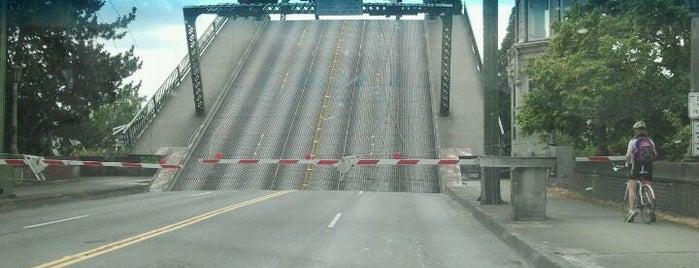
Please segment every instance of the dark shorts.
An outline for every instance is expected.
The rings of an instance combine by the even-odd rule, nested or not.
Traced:
[[[653,174],[653,167],[652,163],[650,164],[644,164],[646,165],[638,164],[633,164],[631,173],[629,175],[629,179],[637,179],[641,176],[644,180],[648,180],[648,181],[652,180]]]

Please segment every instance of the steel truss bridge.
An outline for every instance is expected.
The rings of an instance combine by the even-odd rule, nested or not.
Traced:
[[[231,4],[188,6],[183,8],[190,65],[195,106],[195,110],[198,116],[204,116],[203,82],[201,75],[201,68],[199,62],[199,48],[195,23],[198,16],[202,14],[215,14],[221,16],[237,16],[246,17],[278,14],[284,16],[288,14],[310,14],[317,15],[315,4],[309,3],[248,4]],[[362,11],[365,14],[380,16],[394,16],[426,14],[432,17],[438,16],[442,22],[442,46],[441,69],[440,113],[443,117],[449,115],[451,64],[452,15],[456,12],[452,4],[422,4],[364,3]]]
[[[317,15],[314,4],[227,4],[183,7],[189,53],[172,80],[174,88],[161,94],[164,99],[158,99],[158,117],[145,121],[149,126],[133,135],[132,152],[168,154],[165,149],[174,147],[184,168],[177,172],[166,188],[173,190],[238,190],[259,189],[358,190],[392,192],[439,192],[441,185],[438,165],[405,165],[413,162],[443,157],[436,121],[459,121],[472,126],[482,125],[481,66],[468,16],[453,16],[461,13],[448,4],[362,4],[360,14],[393,17],[397,20],[335,20],[275,21],[266,19],[268,15],[304,14]],[[440,127],[467,134],[460,137],[469,143],[450,144],[451,148],[473,148],[476,155],[481,148],[482,129],[467,126],[455,129],[440,123]],[[224,162],[214,165],[201,164],[199,160],[213,157],[221,152],[224,158],[276,159],[283,162],[239,165]],[[194,24],[200,14],[214,14],[218,17],[198,42]],[[344,159],[349,156],[356,157],[357,163],[349,168],[332,165],[309,165],[323,159]],[[452,25],[457,30],[455,58],[455,68],[460,74],[451,78],[452,52]],[[465,89],[452,92],[455,101],[450,117],[450,83]],[[403,20],[400,16],[425,14],[426,20]],[[195,104],[195,113],[189,113],[181,108]],[[363,165],[364,161],[375,161],[379,166]],[[192,87],[193,93],[177,94]],[[191,86],[185,76],[191,75]],[[165,106],[164,98],[172,98]],[[201,75],[208,83],[205,88]]]

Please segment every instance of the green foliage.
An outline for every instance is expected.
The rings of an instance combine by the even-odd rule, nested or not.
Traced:
[[[120,109],[132,110],[124,114],[130,114],[138,110],[139,104],[131,103],[125,106],[124,101],[130,102],[138,99],[137,92],[139,84],[121,82],[140,68],[141,62],[135,57],[133,48],[115,55],[109,54],[97,40],[121,39],[126,33],[125,28],[135,17],[135,9],[111,23],[99,22],[96,12],[104,5],[104,1],[92,0],[74,0],[70,1],[18,1],[10,6],[8,20],[9,33],[8,52],[9,66],[23,66],[23,75],[19,90],[19,108],[18,145],[20,152],[41,155],[54,153],[65,154],[77,150],[96,150],[104,145],[108,121],[100,114],[106,111],[121,113]]]
[[[546,137],[554,133],[559,133],[569,137],[572,145],[579,150],[592,147],[596,148],[596,154],[608,154],[610,149],[619,152],[625,152],[626,143],[631,137],[631,126],[635,121],[644,120],[649,124],[649,131],[664,156],[669,160],[686,153],[686,149],[678,150],[672,145],[683,126],[688,125],[686,96],[688,92],[689,56],[689,18],[680,1],[666,0],[615,1],[609,0],[592,0],[583,5],[574,6],[565,20],[554,27],[555,32],[545,53],[529,62],[526,71],[530,78],[532,91],[525,97],[525,102],[518,114],[517,119],[525,135],[539,133]]]
[[[141,107],[141,103],[145,100],[137,95],[135,90],[124,90],[117,98],[115,102],[103,105],[94,111],[90,117],[91,120],[98,134],[95,136],[103,139],[99,140],[95,140],[95,143],[100,145],[100,148],[107,148],[113,145],[112,135],[111,135],[113,127],[123,125],[128,123],[134,118]]]

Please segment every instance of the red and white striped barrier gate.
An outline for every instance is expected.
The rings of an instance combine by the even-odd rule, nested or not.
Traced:
[[[43,159],[42,159],[36,161],[45,166],[82,166],[105,167],[115,167],[138,168],[172,169],[178,169],[182,168],[182,165],[176,164],[161,164],[141,163],[119,162],[84,161],[72,160],[63,160]],[[0,159],[0,165],[21,166],[29,166],[31,160],[19,159]]]
[[[338,171],[344,174],[353,166],[368,166],[391,165],[404,166],[427,165],[478,165],[478,159],[360,159],[356,156],[343,157],[342,159],[248,159],[244,158],[236,159],[225,159],[219,154],[215,159],[199,159],[199,163],[210,164],[267,164],[290,165],[305,165],[328,166],[336,167]]]
[[[291,165],[299,165],[308,164],[320,166],[333,166],[338,165],[343,161],[347,161],[342,159],[246,159],[242,158],[240,159],[199,159],[199,163],[210,164],[268,164]],[[388,165],[400,165],[404,166],[419,165],[477,165],[478,163],[477,159],[353,159],[353,165],[365,166]]]
[[[24,159],[0,159],[0,165],[21,166],[28,166],[36,176],[38,180],[46,180],[42,172],[47,166],[82,166],[105,167],[115,167],[138,168],[172,169],[179,169],[183,166],[176,164],[168,164],[161,160],[161,164],[140,163],[118,162],[87,161],[71,160],[63,160],[45,159],[42,157],[30,155],[23,155]]]
[[[601,162],[622,161],[626,161],[626,156],[622,155],[623,156],[598,156],[580,157],[576,157],[576,162]]]

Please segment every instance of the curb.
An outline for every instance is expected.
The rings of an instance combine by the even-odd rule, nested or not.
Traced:
[[[494,218],[486,213],[479,206],[476,201],[469,200],[472,196],[458,192],[458,188],[462,188],[465,186],[447,186],[444,192],[455,201],[465,208],[471,211],[472,215],[502,241],[513,249],[526,261],[534,267],[541,268],[565,268],[576,267],[566,261],[562,258],[546,252],[537,248],[533,245],[529,244],[517,234],[508,229]]]
[[[35,208],[39,207],[78,201],[100,199],[119,196],[149,192],[149,185],[134,185],[125,187],[105,190],[99,190],[77,193],[68,193],[49,196],[30,197],[26,198],[8,199],[0,200],[0,213],[9,212],[21,209]]]

